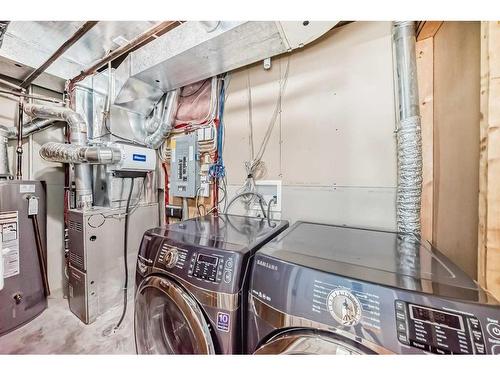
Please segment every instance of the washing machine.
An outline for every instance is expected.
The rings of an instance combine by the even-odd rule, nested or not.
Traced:
[[[136,347],[138,354],[230,354],[243,352],[246,340],[244,324],[247,310],[248,280],[255,251],[289,226],[287,221],[221,214],[205,216],[146,231],[139,250],[136,272],[135,316],[134,321]]]
[[[259,250],[255,255],[249,290],[248,352],[261,354],[500,354],[500,307],[497,301],[440,252],[414,235],[391,232],[303,222],[298,222]]]

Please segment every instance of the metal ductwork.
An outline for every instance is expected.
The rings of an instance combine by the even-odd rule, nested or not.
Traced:
[[[61,107],[33,104],[25,104],[24,109],[25,113],[34,118],[49,119],[63,121],[67,122],[70,128],[70,141],[73,146],[87,146],[87,125],[82,116],[71,109],[66,107]],[[77,208],[87,209],[91,207],[93,199],[92,192],[92,181],[91,166],[88,164],[75,164],[75,171],[76,201]]]
[[[0,47],[1,47],[3,42],[4,36],[7,30],[8,24],[9,26],[10,21],[0,21]]]
[[[150,114],[155,105],[166,92],[230,71],[301,47],[316,39],[335,26],[339,22],[322,22],[316,21],[306,22],[290,21],[284,22],[262,21],[216,21],[212,22],[188,21],[133,52],[132,51],[116,70],[116,95],[114,104],[146,116]]]
[[[163,110],[161,118],[157,127],[152,134],[146,137],[144,141],[145,145],[151,148],[155,149],[159,148],[172,129],[175,118],[177,111],[180,93],[180,89],[178,89],[167,92],[165,100],[163,104]]]
[[[8,153],[8,141],[9,129],[1,124],[0,127],[0,178],[7,178],[12,177],[9,170]]]
[[[46,129],[58,121],[54,119],[36,119],[23,125],[22,134],[22,138],[28,137],[30,135],[35,133]],[[17,139],[18,129],[15,127],[8,127],[8,139]]]
[[[408,233],[420,234],[421,226],[420,218],[422,186],[422,147],[416,60],[416,31],[415,22],[407,21],[405,22],[395,22],[393,26],[393,39],[396,75],[395,79],[398,107],[397,146],[398,170],[397,205],[397,223],[398,231]]]
[[[111,164],[119,162],[121,159],[121,152],[119,149],[111,147],[95,146],[82,146],[71,144],[63,144],[55,142],[48,142],[41,147],[40,152],[40,156],[47,161],[78,164]]]

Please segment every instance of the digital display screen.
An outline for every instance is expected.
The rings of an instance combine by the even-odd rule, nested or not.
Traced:
[[[455,329],[462,330],[461,320],[458,315],[450,314],[440,311],[428,309],[417,306],[412,306],[412,312],[413,318],[433,324],[437,324],[446,326]]]
[[[203,262],[217,267],[218,259],[217,257],[200,254],[198,256],[198,262]]]

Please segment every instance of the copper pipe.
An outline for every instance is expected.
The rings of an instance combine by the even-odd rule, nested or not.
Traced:
[[[159,23],[137,36],[128,43],[112,51],[83,71],[77,76],[68,81],[67,87],[70,91],[74,85],[88,76],[93,74],[108,63],[142,45],[154,39],[158,36],[178,26],[183,22],[179,21],[164,21]]]
[[[72,46],[79,40],[91,29],[99,22],[96,21],[87,21],[68,39],[38,68],[36,69],[24,79],[20,86],[25,89],[38,77],[55,61],[62,55]]]
[[[50,102],[60,104],[65,104],[65,102],[64,101],[53,98],[40,95],[32,94],[27,94],[20,92],[0,89],[0,94],[3,94],[10,95],[23,98],[32,99]]]
[[[20,90],[24,91],[24,89],[16,84],[6,80],[0,78],[0,84],[11,88],[12,89],[16,90]]]

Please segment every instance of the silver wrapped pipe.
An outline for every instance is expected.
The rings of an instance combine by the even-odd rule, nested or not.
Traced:
[[[144,141],[145,145],[149,147],[154,149],[158,149],[164,141],[164,140],[170,133],[174,123],[177,112],[178,104],[180,93],[180,89],[178,89],[167,92],[161,121],[159,125],[155,131],[150,135],[146,137]]]
[[[421,226],[420,218],[422,186],[422,146],[416,61],[416,54],[415,50],[416,44],[415,23],[410,21],[395,22],[393,29],[393,40],[395,56],[396,80],[395,84],[397,93],[398,111],[397,142],[398,180],[396,210],[398,232],[420,234]]]
[[[72,145],[81,146],[86,146],[87,142],[87,124],[81,115],[69,108],[63,107],[34,104],[26,104],[24,107],[24,112],[34,118],[50,119],[63,121],[67,122],[70,128],[70,141]],[[75,165],[76,204],[77,208],[86,209],[91,207],[93,203],[92,186],[92,179],[91,166],[87,163]]]
[[[420,117],[414,116],[401,121],[397,132],[398,166],[397,210],[398,231],[408,233],[420,234],[420,217],[421,205],[422,183],[422,156],[421,149],[422,145],[421,132]]]
[[[48,142],[42,146],[39,153],[42,158],[48,161],[65,163],[80,164],[111,164],[116,163],[121,160],[121,151],[117,148],[98,146],[82,146],[71,144],[65,144],[54,142]]]
[[[33,118],[52,119],[67,122],[71,129],[70,142],[73,144],[85,145],[87,142],[87,124],[81,115],[69,108],[45,105],[31,104],[26,104],[24,107],[24,112]]]

